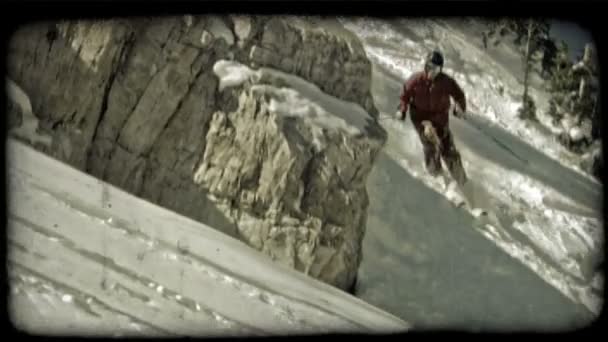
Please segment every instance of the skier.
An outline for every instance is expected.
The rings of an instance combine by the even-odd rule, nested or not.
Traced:
[[[418,134],[423,147],[425,166],[428,173],[435,177],[442,174],[441,158],[446,164],[452,177],[461,190],[467,181],[467,177],[463,167],[460,155],[456,148],[449,127],[449,113],[451,105],[450,96],[454,99],[455,107],[453,112],[455,116],[463,118],[466,110],[466,101],[464,92],[454,79],[442,72],[444,61],[442,54],[438,51],[433,51],[426,56],[424,70],[413,74],[405,83],[400,98],[400,105],[397,115],[398,119],[405,120],[409,108],[411,120]]]

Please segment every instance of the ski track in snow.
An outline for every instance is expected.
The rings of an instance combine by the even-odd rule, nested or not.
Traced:
[[[479,225],[480,233],[525,265],[575,303],[581,303],[590,311],[598,315],[603,299],[599,294],[603,286],[603,275],[596,269],[603,242],[601,203],[602,186],[578,168],[571,166],[569,159],[559,157],[569,154],[544,131],[528,126],[515,117],[521,85],[512,68],[515,55],[504,48],[500,50],[503,56],[499,62],[487,56],[478,44],[470,41],[462,27],[456,28],[457,24],[443,21],[421,25],[414,21],[402,20],[397,23],[362,19],[344,19],[341,23],[360,37],[374,66],[376,84],[373,92],[377,105],[385,119],[396,110],[402,83],[413,72],[419,70],[424,52],[437,41],[440,48],[446,55],[445,71],[456,79],[465,91],[475,126],[457,119],[451,119],[451,126],[467,172],[484,194],[481,199],[493,216],[492,225]],[[438,193],[443,194],[443,182],[428,177],[422,165],[421,147],[409,120],[405,124],[389,120],[381,122],[389,133],[389,141],[385,150],[408,173]],[[368,284],[366,296],[377,298],[377,305],[388,302],[370,291],[377,284]],[[478,132],[479,127],[508,147],[509,151]],[[544,93],[532,87],[533,95],[540,100],[539,111],[543,110]],[[385,228],[375,234],[369,231],[380,228],[368,225],[368,236],[386,234]],[[524,163],[508,153],[514,153],[528,162]],[[379,186],[379,192],[386,185],[373,183],[369,186]],[[405,33],[396,31],[401,24]]]
[[[464,163],[473,182],[477,179],[483,179],[492,197],[486,192],[479,200],[487,205],[482,207],[499,214],[502,209],[507,212],[502,215],[516,218],[510,227],[501,227],[500,222],[491,222],[495,227],[482,233],[514,257],[531,267],[544,278],[574,301],[582,302],[595,312],[599,312],[599,302],[595,295],[591,294],[591,287],[579,286],[581,282],[585,283],[591,280],[581,269],[581,265],[573,258],[585,256],[601,248],[601,227],[598,222],[544,207],[542,203],[546,190],[542,185],[519,174],[504,169],[484,168],[481,173],[470,166],[479,162],[471,155]],[[427,177],[423,168],[421,158],[411,163],[414,151],[410,150],[407,157],[399,160],[400,164],[425,184],[439,193],[444,193],[443,181]],[[408,133],[397,129],[391,132],[395,136],[415,137],[413,127],[408,127]],[[528,238],[523,241],[514,238],[505,228],[515,228]],[[418,141],[409,139],[403,146],[413,146],[420,152],[421,147]],[[407,153],[399,151],[391,155],[402,156]],[[563,237],[567,238],[568,244],[564,244]],[[536,244],[541,249],[535,250]],[[576,285],[568,286],[571,282]],[[500,233],[496,232],[499,227]]]
[[[8,174],[11,199],[9,206],[9,268],[11,272],[11,315],[22,326],[33,332],[83,335],[160,336],[246,336],[302,333],[307,334],[395,329],[402,330],[408,328],[406,323],[353,298],[292,270],[267,270],[275,265],[268,259],[256,254],[243,244],[216,232],[196,231],[206,227],[186,225],[189,221],[174,214],[164,213],[157,207],[135,199],[115,189],[109,191],[108,185],[76,171],[13,141],[10,145],[10,157],[14,162]],[[250,263],[237,275],[232,265],[238,260]],[[254,271],[266,274],[267,280],[261,283],[258,275],[249,274]],[[330,303],[349,312],[336,313]],[[277,282],[287,282],[280,291],[276,290]],[[311,298],[303,297],[304,293],[318,293]],[[54,183],[45,182],[45,177],[53,177]],[[172,234],[167,231],[173,224],[176,228]],[[43,168],[46,176],[39,174]],[[132,211],[134,204],[139,210]]]
[[[140,247],[134,247],[135,250],[142,249],[148,258],[153,254],[160,254],[161,259],[174,264],[178,269],[184,265],[192,265],[193,269],[225,287],[233,288],[234,295],[239,296],[244,306],[255,306],[261,304],[267,305],[273,308],[270,312],[277,319],[286,323],[290,328],[289,332],[304,331],[322,332],[326,330],[319,326],[312,325],[304,320],[295,320],[293,312],[297,310],[293,303],[281,296],[265,291],[243,282],[220,271],[193,259],[186,255],[181,255],[179,251],[171,249],[161,245],[150,237],[137,231],[114,226],[111,219],[104,220],[90,215],[91,213],[76,207],[57,196],[46,192],[42,192],[37,195],[53,198],[60,205],[64,206],[78,213],[82,216],[93,221],[100,221],[110,229],[123,236],[122,239],[128,238],[136,240]],[[234,334],[253,335],[261,334],[261,332],[233,321],[208,308],[201,302],[192,302],[197,311],[202,311],[209,317],[213,317],[219,324],[224,325]],[[146,279],[141,276],[137,276],[134,280],[153,288],[158,294],[171,299],[190,309],[179,291]],[[50,236],[49,240],[67,245],[75,245],[66,237],[59,237]],[[12,174],[13,184],[25,184],[26,180],[22,179],[24,175]],[[331,321],[332,317],[321,312],[317,312],[323,319]],[[23,193],[24,189],[14,188],[13,193]],[[92,306],[88,306],[88,313],[95,312]],[[154,306],[153,299],[147,303]],[[52,288],[48,281],[45,285]],[[351,329],[356,326],[350,326],[345,329]]]

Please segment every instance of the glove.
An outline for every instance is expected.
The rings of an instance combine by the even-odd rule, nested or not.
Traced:
[[[454,107],[453,114],[458,118],[465,120],[466,118],[466,113],[459,107],[461,106],[455,105]]]
[[[406,117],[407,112],[403,112],[400,110],[398,110],[395,114],[396,119],[404,121]]]

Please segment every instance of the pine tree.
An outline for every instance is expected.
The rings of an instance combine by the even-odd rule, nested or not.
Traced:
[[[550,28],[550,22],[544,19],[509,18],[501,18],[497,20],[485,22],[487,29],[482,32],[482,39],[491,40],[494,46],[498,45],[509,35],[513,37],[513,42],[516,46],[525,48],[525,45],[528,34],[530,19],[534,23],[535,29],[532,36],[532,45],[541,46],[543,44],[538,44],[543,38],[543,34],[548,35]]]
[[[572,91],[572,86],[571,82],[569,82],[572,78],[571,70],[573,64],[569,57],[569,53],[567,44],[562,41],[558,45],[558,50],[555,58],[556,62],[553,71],[552,76],[549,83],[550,87],[550,91],[556,93],[560,93]]]
[[[551,96],[548,114],[552,116],[555,124],[559,124],[566,116],[571,122],[571,126],[563,125],[566,130],[559,136],[559,141],[573,151],[582,153],[600,137],[599,127],[600,123],[598,71],[596,62],[593,57],[593,48],[589,43],[586,47],[584,55],[576,64],[569,60],[566,43],[561,43],[559,50],[556,66],[550,84]],[[585,134],[581,137],[581,133],[572,136],[573,129]]]
[[[550,27],[548,22],[541,20],[536,20],[531,18],[526,20],[526,42],[525,49],[523,53],[524,75],[524,89],[522,97],[522,107],[520,110],[520,118],[537,121],[536,114],[536,110],[534,102],[528,93],[529,85],[529,77],[534,64],[533,57],[537,52],[543,52],[544,49],[548,49],[548,45],[542,42],[549,40],[548,35]],[[518,22],[518,29],[523,30],[523,22]],[[550,53],[549,51],[545,50],[544,53]]]
[[[537,121],[536,112],[536,108],[534,100],[527,94],[525,94],[524,103],[518,110],[518,117],[524,120],[528,120]]]
[[[522,96],[522,106],[519,110],[519,116],[524,119],[532,120],[536,120],[536,109],[533,99],[528,95],[529,81],[529,76],[534,67],[536,60],[534,57],[539,54],[550,56],[555,54],[554,47],[549,37],[550,23],[544,19],[520,18],[503,18],[493,22],[487,23],[488,29],[482,33],[482,38],[487,43],[488,38],[494,39],[494,45],[499,44],[504,37],[510,35],[514,37],[513,42],[519,49],[522,55],[522,62],[524,69],[524,88]],[[543,64],[550,64],[546,59]]]

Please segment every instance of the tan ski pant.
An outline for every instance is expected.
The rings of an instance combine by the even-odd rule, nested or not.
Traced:
[[[452,135],[448,127],[436,127],[429,121],[423,121],[419,123],[413,122],[423,147],[425,166],[427,170],[431,175],[436,176],[440,175],[442,170],[441,158],[447,166],[452,178],[461,186],[465,184],[467,180],[467,176],[462,163],[460,155],[455,146]]]

